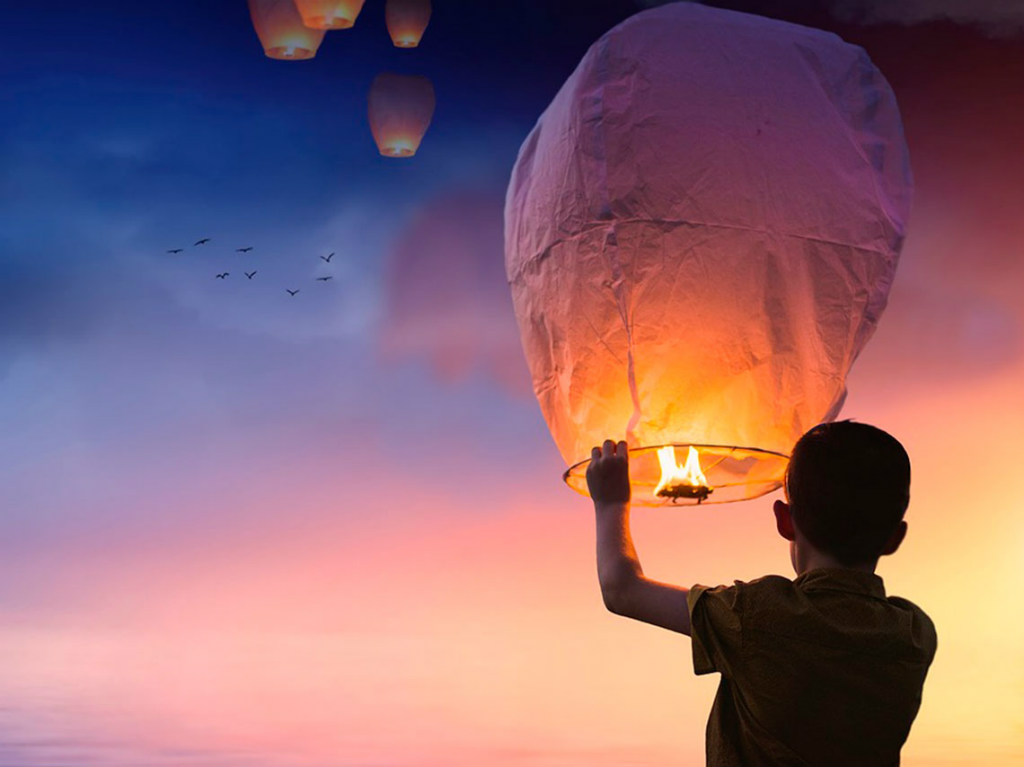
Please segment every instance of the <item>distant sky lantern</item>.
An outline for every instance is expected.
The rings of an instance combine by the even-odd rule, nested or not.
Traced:
[[[295,4],[301,15],[303,22],[307,27],[326,30],[352,28],[364,4],[364,0],[294,0]]]
[[[254,27],[268,57],[283,60],[297,60],[310,59],[314,57],[325,35],[325,31],[311,29],[305,26],[293,0],[249,0],[249,7]]]
[[[390,157],[410,157],[415,154],[432,119],[435,106],[435,93],[431,82],[427,77],[382,73],[375,78],[370,90],[368,101],[370,128],[381,154]]]
[[[394,45],[401,48],[410,48],[418,46],[427,27],[431,16],[432,9],[430,0],[387,0],[386,11],[386,24]]]
[[[566,481],[583,494],[590,448],[606,438],[629,439],[634,502],[646,505],[718,503],[756,497],[779,487],[792,445],[808,427],[837,417],[846,394],[845,377],[879,322],[898,261],[911,200],[910,166],[897,106],[889,86],[864,52],[828,32],[693,3],[675,2],[639,13],[613,29],[594,44],[538,121],[520,150],[505,201],[506,270],[534,389],[554,439],[567,464]]]

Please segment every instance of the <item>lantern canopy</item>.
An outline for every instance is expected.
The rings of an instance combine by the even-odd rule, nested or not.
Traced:
[[[410,157],[415,154],[431,121],[435,106],[435,94],[431,81],[423,76],[402,75],[391,73],[380,73],[375,79],[371,87],[368,100],[369,120],[372,133],[381,154],[390,157]]]
[[[304,25],[311,28],[327,30],[352,28],[364,4],[364,0],[294,0],[296,6],[301,15]]]
[[[432,13],[431,0],[387,0],[386,11],[386,22],[388,30],[394,45],[401,48],[410,48],[418,46],[427,27]]]
[[[880,321],[902,246],[912,193],[908,156],[895,96],[863,50],[828,32],[693,3],[677,2],[640,12],[597,40],[549,105],[520,149],[505,200],[506,271],[534,389],[553,438],[570,469],[565,479],[583,493],[589,449],[608,438],[629,440],[634,500],[647,505],[742,500],[778,488],[789,451],[805,429],[838,416],[845,396],[845,375]],[[677,445],[662,457],[667,464],[692,463],[687,447],[693,446],[709,485],[656,494],[659,447]]]
[[[266,55],[271,58],[286,60],[300,60],[313,58],[323,40],[325,31],[311,29],[305,26],[293,0],[249,0],[249,8],[255,30],[263,46]]]

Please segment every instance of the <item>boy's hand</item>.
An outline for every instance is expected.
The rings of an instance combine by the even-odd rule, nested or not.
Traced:
[[[630,489],[628,463],[628,449],[626,441],[616,443],[611,440],[605,440],[602,447],[593,447],[591,461],[587,469],[586,476],[590,496],[596,505],[612,503],[628,503],[630,499]]]

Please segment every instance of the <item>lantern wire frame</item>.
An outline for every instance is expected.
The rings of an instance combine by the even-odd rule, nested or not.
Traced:
[[[665,445],[642,446],[628,449],[632,505],[651,507],[679,507],[736,502],[760,497],[782,487],[789,456],[782,453],[758,448],[690,443],[672,443]],[[676,497],[654,495],[661,476],[661,469],[657,451],[668,446],[674,448],[677,463],[684,464],[690,447],[697,451],[703,473],[707,480],[706,493],[699,487],[692,498],[682,494]],[[563,479],[570,488],[589,498],[586,475],[591,459],[585,459],[570,466],[563,474]]]

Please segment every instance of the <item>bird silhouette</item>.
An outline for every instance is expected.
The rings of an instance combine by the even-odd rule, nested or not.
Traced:
[[[251,280],[255,274],[258,272],[255,270],[252,272],[244,272],[245,276],[249,279]]]
[[[175,249],[172,249],[165,251],[170,254],[175,254],[183,252],[183,248],[179,248]]]
[[[210,241],[210,238],[202,238],[194,243],[194,246],[204,245]]]
[[[236,252],[245,253],[249,252],[253,250],[253,247],[249,246],[245,247],[236,249]]]
[[[325,282],[330,280],[334,278],[331,276],[324,276],[322,277],[316,278],[317,281],[325,281]]]
[[[227,272],[223,272],[225,273],[220,273],[216,275],[216,278],[221,279],[225,279],[230,274]]]
[[[320,256],[321,259],[328,263],[330,263],[331,260],[335,254],[334,251],[327,256]]]
[[[299,291],[300,293],[299,289],[294,290],[286,289],[286,290],[290,295],[294,297]]]

